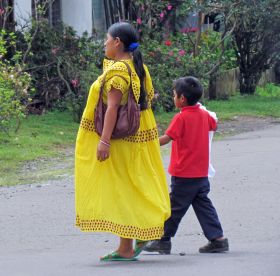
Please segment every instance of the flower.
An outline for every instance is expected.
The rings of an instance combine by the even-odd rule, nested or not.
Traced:
[[[171,10],[173,7],[170,3],[169,5],[168,3],[167,10]]]
[[[79,81],[76,79],[72,80],[71,79],[71,83],[75,89],[79,84]]]
[[[174,52],[173,54],[173,51],[169,51],[168,55],[171,56],[173,56]]]
[[[0,16],[2,16],[5,12],[6,11],[2,8],[0,8]]]
[[[52,54],[56,55],[59,50],[59,48],[54,48],[51,50]]]
[[[142,24],[142,22],[141,18],[137,18],[137,24]]]
[[[160,18],[163,18],[164,16],[164,12],[161,12],[160,14]]]
[[[186,53],[186,51],[182,49],[181,50],[180,49],[178,53],[180,56],[184,56]]]
[[[169,40],[166,40],[165,43],[166,46],[171,46],[172,44],[173,43]]]
[[[192,27],[188,28],[184,28],[180,29],[180,32],[183,33],[187,33],[194,32],[198,31],[198,28],[196,27]]]

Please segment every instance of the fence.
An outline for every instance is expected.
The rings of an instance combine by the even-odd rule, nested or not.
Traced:
[[[227,71],[223,73],[219,76],[217,78],[212,84],[211,82],[211,88],[209,88],[209,91],[206,91],[206,97],[209,97],[209,94],[213,95],[218,99],[226,99],[235,94],[239,91],[239,68],[235,68]],[[272,68],[262,73],[262,74],[261,78],[258,83],[259,86],[263,86],[267,83],[271,82],[275,82],[275,76],[274,69]]]

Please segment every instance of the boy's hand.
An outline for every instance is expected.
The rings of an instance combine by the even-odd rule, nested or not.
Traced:
[[[168,135],[165,134],[160,137],[159,138],[160,146],[164,145],[168,143],[172,140]]]

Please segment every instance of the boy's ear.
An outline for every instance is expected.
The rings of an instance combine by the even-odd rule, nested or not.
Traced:
[[[182,104],[187,103],[187,100],[185,96],[183,95],[181,95],[180,100]]]

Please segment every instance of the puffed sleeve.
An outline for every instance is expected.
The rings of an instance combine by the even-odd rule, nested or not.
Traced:
[[[117,89],[117,90],[121,91],[122,94],[126,94],[129,88],[130,82],[130,77],[126,65],[119,62],[117,62],[107,71],[105,79],[104,90],[106,94],[113,88]]]

